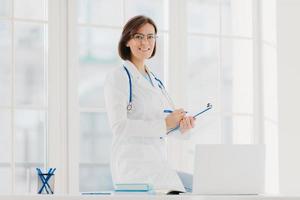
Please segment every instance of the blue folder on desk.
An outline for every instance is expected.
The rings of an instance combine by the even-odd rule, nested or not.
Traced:
[[[149,184],[141,183],[121,183],[123,184],[119,183],[121,184],[115,184],[115,190],[113,191],[118,192],[147,192],[151,190],[151,186],[150,188]]]

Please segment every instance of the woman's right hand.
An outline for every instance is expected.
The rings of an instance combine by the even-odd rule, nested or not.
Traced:
[[[167,129],[168,130],[174,128],[178,126],[180,122],[186,114],[184,110],[181,108],[182,109],[177,109],[175,110],[165,118]]]

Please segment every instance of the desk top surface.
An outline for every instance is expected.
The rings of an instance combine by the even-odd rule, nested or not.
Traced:
[[[60,200],[93,200],[97,199],[102,200],[133,200],[137,199],[142,200],[161,200],[159,199],[168,200],[225,200],[300,200],[300,196],[266,195],[208,195],[130,195],[124,194],[126,195],[0,195],[0,200],[39,200],[45,200],[49,199]]]

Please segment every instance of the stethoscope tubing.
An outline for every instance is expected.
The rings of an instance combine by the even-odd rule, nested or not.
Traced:
[[[129,101],[127,106],[127,110],[130,111],[132,110],[132,81],[129,71],[125,65],[123,65],[124,70],[125,70],[128,77],[129,85]],[[174,110],[174,104],[172,100],[166,91],[164,86],[161,80],[156,77],[152,72],[150,72],[153,76],[156,81],[158,82],[158,86],[161,90],[164,95],[167,99],[173,108]],[[151,81],[151,78],[150,79]]]
[[[127,74],[129,83],[129,103],[133,102],[132,101],[132,82],[129,71],[128,70],[124,65],[124,68]]]

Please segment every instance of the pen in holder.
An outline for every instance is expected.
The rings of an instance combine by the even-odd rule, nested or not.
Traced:
[[[41,169],[37,168],[36,167],[38,178],[38,194],[54,194],[54,188],[55,178],[54,173],[56,169],[57,168],[50,168],[47,173],[43,173]]]

